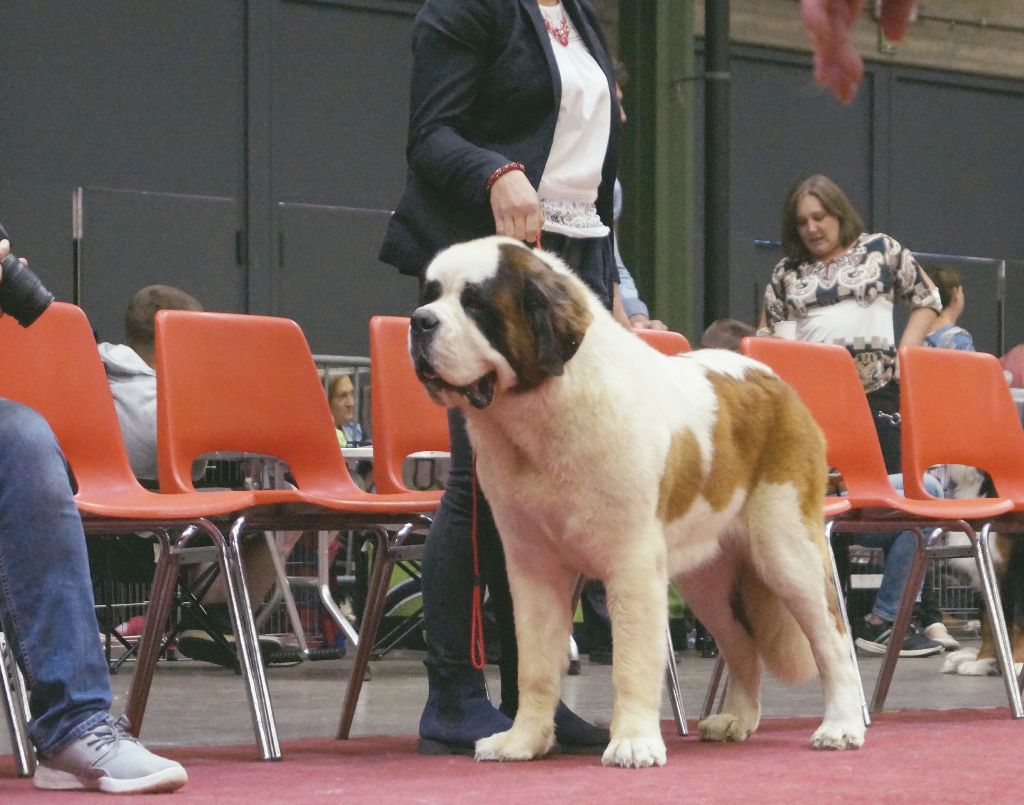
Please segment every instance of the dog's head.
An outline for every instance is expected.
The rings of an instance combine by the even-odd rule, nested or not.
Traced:
[[[410,353],[418,376],[435,402],[450,406],[470,405],[481,410],[491,405],[496,393],[533,389],[549,377],[563,374],[565,364],[575,354],[592,319],[586,287],[553,255],[533,250],[511,238],[491,237],[452,246],[438,254],[426,270],[422,304],[411,317]]]

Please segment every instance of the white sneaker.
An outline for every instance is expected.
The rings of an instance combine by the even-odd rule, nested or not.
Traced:
[[[924,633],[927,638],[941,644],[946,651],[955,651],[960,649],[960,643],[950,634],[945,626],[942,622],[937,622],[928,626],[924,629]]]
[[[40,789],[57,790],[89,789],[110,793],[154,793],[175,791],[189,780],[185,769],[177,762],[155,755],[127,732],[125,720],[116,720],[108,718],[78,738],[60,753],[39,762],[34,779],[35,786]]]

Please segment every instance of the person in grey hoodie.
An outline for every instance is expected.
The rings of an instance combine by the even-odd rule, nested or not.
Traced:
[[[157,479],[156,414],[156,389],[154,319],[156,312],[164,309],[202,311],[202,304],[185,291],[167,285],[150,285],[134,293],[126,311],[124,323],[126,344],[99,343],[99,352],[105,367],[132,469],[137,478],[150,486],[155,486]]]

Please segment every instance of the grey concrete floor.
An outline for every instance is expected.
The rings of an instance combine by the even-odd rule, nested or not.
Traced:
[[[253,730],[241,677],[225,669],[192,661],[160,661],[141,734],[145,742],[159,746],[253,743]],[[350,658],[268,669],[268,678],[281,741],[334,736],[351,664]],[[372,664],[372,680],[364,683],[352,735],[414,735],[427,688],[421,653],[399,650]],[[943,656],[899,660],[885,709],[1002,707],[1008,704],[1000,677],[965,677],[941,674]],[[565,677],[562,697],[577,712],[597,722],[609,723],[612,712],[611,666],[590,664],[584,657],[581,675]],[[762,700],[764,716],[819,715],[822,711],[821,691],[816,681],[792,688],[766,676]],[[677,653],[677,663],[685,710],[689,718],[697,717],[715,661],[701,658],[692,650]],[[133,667],[129,663],[111,677],[115,699],[114,714],[122,713]],[[869,700],[882,659],[874,656],[860,656],[860,668]],[[492,694],[497,695],[498,687],[496,668],[486,670]],[[10,753],[6,730],[0,730],[0,753]],[[661,709],[665,719],[673,716],[666,696]],[[964,646],[978,645],[976,640],[964,640]]]

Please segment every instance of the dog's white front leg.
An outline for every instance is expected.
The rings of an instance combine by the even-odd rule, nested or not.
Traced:
[[[660,766],[666,763],[666,748],[661,734],[659,717],[662,683],[667,657],[667,580],[664,557],[660,552],[664,541],[659,537],[631,544],[632,552],[620,558],[605,583],[613,635],[613,678],[615,697],[610,743],[602,758],[603,764],[630,767]]]
[[[511,729],[477,741],[475,751],[476,760],[526,760],[542,756],[550,750],[554,742],[554,714],[559,698],[561,676],[567,663],[571,617],[571,596],[576,573],[563,565],[556,555],[536,545],[520,548],[503,532],[507,568],[514,612],[518,651],[518,677],[519,699],[518,710]]]

